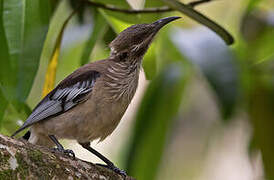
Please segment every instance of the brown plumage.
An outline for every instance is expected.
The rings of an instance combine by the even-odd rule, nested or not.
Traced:
[[[93,89],[86,96],[86,100],[77,106],[57,116],[52,117],[44,121],[32,125],[31,130],[31,135],[29,141],[32,143],[47,146],[51,146],[55,145],[47,135],[52,134],[58,138],[75,139],[80,143],[88,142],[97,139],[103,140],[115,129],[127,108],[136,90],[138,82],[139,68],[130,72],[128,71],[128,67],[119,65],[120,63],[111,59],[107,59],[88,64],[78,69],[61,82],[56,88],[65,88],[72,85],[71,82],[75,81],[75,83],[83,80],[88,77],[89,74],[93,72],[98,72],[99,76],[96,80]],[[119,70],[118,72],[114,70]]]
[[[13,136],[30,126],[30,136],[27,140],[32,143],[50,147],[57,145],[58,150],[66,153],[75,154],[70,150],[65,150],[57,139],[76,139],[82,146],[90,151],[107,163],[107,167],[112,169],[120,174],[124,174],[124,172],[115,167],[110,161],[89,146],[89,142],[98,139],[102,141],[114,131],[131,101],[134,95],[138,85],[139,73],[143,57],[155,35],[164,25],[178,18],[179,17],[169,17],[157,21],[151,24],[142,24],[131,26],[119,34],[110,44],[111,53],[109,58],[91,63],[85,65],[76,70],[57,85],[35,108],[21,128],[13,134]]]

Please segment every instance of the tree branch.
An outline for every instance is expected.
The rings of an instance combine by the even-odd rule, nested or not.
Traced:
[[[157,8],[148,8],[140,10],[131,9],[127,9],[121,8],[111,5],[109,5],[101,3],[91,1],[87,0],[85,0],[85,3],[91,6],[95,6],[96,7],[118,12],[130,14],[148,13],[152,13],[167,12],[172,11],[174,10],[166,6],[161,7]]]
[[[123,178],[119,175],[110,170],[79,159],[72,160],[72,159],[60,153],[53,153],[48,149],[44,147],[34,145],[29,143],[25,141],[21,141],[17,140],[1,135],[0,136],[0,179],[92,179],[96,179],[123,180]],[[126,177],[126,180],[134,180],[130,177]]]
[[[94,6],[98,8],[107,9],[107,10],[119,12],[129,14],[149,13],[159,13],[166,12],[175,11],[175,10],[167,6],[165,6],[157,8],[147,8],[139,10],[133,9],[128,9],[122,8],[115,6],[101,3],[97,2],[95,2],[87,0],[81,0],[85,3],[91,6]],[[189,6],[193,8],[204,3],[207,3],[213,0],[196,0],[198,1],[191,2],[187,4]]]
[[[213,0],[196,0],[198,1],[194,1],[187,4],[188,5],[192,7],[193,8],[196,6],[206,3],[210,2],[211,1]]]

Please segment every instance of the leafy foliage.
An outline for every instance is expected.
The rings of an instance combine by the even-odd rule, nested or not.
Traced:
[[[190,31],[184,30],[179,30],[175,32],[175,37],[188,37],[186,38],[173,38],[173,40],[180,49],[182,54],[185,55],[188,60],[199,67],[199,68],[218,97],[219,105],[222,115],[225,120],[229,119],[233,112],[239,93],[239,80],[238,71],[236,65],[236,58],[232,52],[222,41],[211,32],[205,29],[199,29],[194,30]]]
[[[97,11],[99,10],[94,10],[94,17],[93,21],[94,27],[86,44],[86,46],[81,59],[81,64],[83,65],[87,63],[88,63],[90,56],[95,45],[98,40],[98,39],[102,38],[104,32],[105,34],[107,27],[106,19],[105,21],[104,17]]]
[[[16,86],[12,94],[19,102],[24,102],[27,97],[29,93],[36,73],[38,68],[39,62],[39,57],[40,57],[48,26],[49,20],[50,9],[48,1],[37,1],[33,2],[29,0],[12,0],[10,1],[3,1],[3,7],[2,11],[3,25],[4,30],[8,47],[9,62],[11,66],[10,77],[14,77],[14,82],[13,86]],[[12,75],[16,73],[16,76]]]
[[[174,63],[174,64],[167,66],[162,72],[150,85],[147,90],[137,115],[136,122],[132,142],[127,160],[127,169],[130,174],[139,179],[154,179],[156,175],[155,173],[159,165],[166,141],[170,132],[172,125],[180,106],[184,88],[188,78],[188,72],[182,67],[182,63]]]
[[[141,8],[144,4],[144,9],[133,9],[126,1],[108,0],[57,1],[47,0],[40,1],[22,0],[0,0],[0,58],[1,62],[0,71],[0,127],[1,133],[10,134],[24,121],[31,111],[29,106],[33,107],[35,103],[33,99],[41,97],[42,91],[36,86],[44,86],[43,95],[47,94],[57,82],[79,66],[98,59],[106,58],[110,52],[107,46],[116,34],[133,24],[142,23],[150,23],[162,17],[171,16],[187,16],[191,19],[184,18],[161,30],[143,60],[143,68],[147,79],[151,80],[137,113],[125,161],[125,165],[129,173],[139,179],[155,179],[166,147],[166,142],[171,138],[170,134],[184,100],[184,92],[192,80],[189,76],[202,76],[212,90],[220,111],[221,119],[227,122],[232,119],[235,109],[247,113],[253,130],[252,148],[261,151],[263,159],[266,177],[270,179],[274,179],[273,171],[274,167],[272,153],[274,149],[273,142],[273,95],[274,89],[273,82],[274,39],[273,12],[261,5],[266,2],[259,0],[251,0],[244,4],[246,8],[239,17],[241,27],[231,28],[226,21],[216,23],[214,19],[209,17],[206,11],[200,11],[189,4],[174,0],[143,0],[139,2]],[[235,41],[228,31],[236,32],[236,46],[227,47]],[[196,27],[186,25],[188,21],[194,21],[200,24]],[[210,0],[194,1],[200,5],[207,2],[211,6]],[[219,24],[229,27],[229,31]]]
[[[210,19],[205,16],[192,8],[182,3],[175,0],[164,0],[165,2],[175,9],[176,9],[181,12],[195,20],[200,23],[208,27],[215,32],[229,45],[231,45],[233,42],[234,41],[232,36],[223,28]]]
[[[49,61],[49,62],[46,74],[44,86],[42,94],[42,96],[45,96],[54,88],[56,73],[57,66],[60,53],[61,43],[63,35],[65,28],[67,25],[72,16],[74,15],[75,11],[71,10],[68,11],[68,13],[64,13],[64,9],[68,8],[66,0],[60,3],[60,4],[56,10],[49,28],[49,36],[50,34],[51,33],[55,35],[50,36],[46,37],[48,42],[50,41],[54,42],[54,46],[47,46],[44,50],[42,55],[41,58],[42,59]],[[61,26],[56,26],[57,22],[61,24]],[[44,43],[51,44],[46,42]],[[49,50],[46,52],[44,51]]]
[[[241,62],[247,61],[251,65],[245,72],[246,77],[244,82],[246,94],[248,100],[247,104],[247,108],[252,126],[254,130],[253,136],[251,141],[253,150],[258,150],[262,153],[262,157],[264,164],[266,179],[274,179],[274,175],[273,171],[274,165],[274,160],[272,155],[273,147],[274,147],[272,139],[273,135],[273,129],[272,131],[274,114],[273,107],[274,98],[273,73],[273,62],[274,58],[273,54],[274,50],[273,42],[274,32],[274,28],[270,12],[264,12],[256,8],[260,1],[251,0],[248,5],[242,23],[241,32],[244,38],[245,42],[242,43],[239,49],[241,49]],[[251,31],[247,29],[253,29]]]

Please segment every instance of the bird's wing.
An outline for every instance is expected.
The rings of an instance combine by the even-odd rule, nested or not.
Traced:
[[[37,105],[23,125],[11,136],[14,136],[21,131],[26,128],[37,122],[41,121],[49,117],[55,116],[63,113],[67,111],[82,102],[86,100],[86,95],[89,94],[92,90],[96,80],[100,75],[100,73],[96,71],[90,71],[82,73],[77,72],[74,74],[72,74],[65,79],[53,90]],[[74,75],[77,73],[77,76]]]

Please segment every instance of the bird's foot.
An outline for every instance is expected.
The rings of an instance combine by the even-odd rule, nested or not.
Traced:
[[[96,164],[96,165],[107,168],[113,171],[118,174],[123,176],[125,178],[127,175],[125,171],[120,169],[113,164],[108,165],[102,164]]]
[[[73,159],[75,159],[75,154],[72,150],[68,149],[60,148],[53,148],[52,150],[56,152],[57,151],[64,154],[69,157]]]

